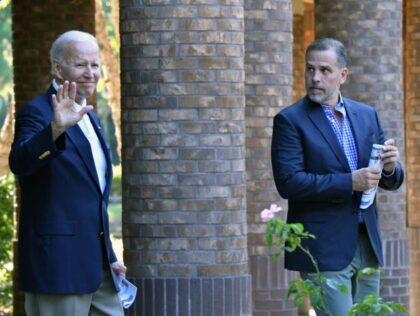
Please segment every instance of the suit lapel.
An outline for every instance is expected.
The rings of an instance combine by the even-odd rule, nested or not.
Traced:
[[[88,170],[90,175],[94,181],[98,189],[100,190],[99,180],[98,179],[95,166],[93,157],[89,141],[88,141],[80,128],[77,124],[69,128],[68,128],[66,132],[82,159],[85,165]]]
[[[326,116],[321,106],[321,105],[312,102],[308,99],[309,109],[308,114],[310,119],[313,123],[316,128],[317,128],[331,148],[334,154],[346,170],[350,172],[351,170],[346,157],[331,126],[331,125]]]

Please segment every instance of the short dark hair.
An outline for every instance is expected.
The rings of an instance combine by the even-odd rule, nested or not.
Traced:
[[[323,51],[331,49],[335,49],[337,59],[337,63],[339,67],[343,68],[347,66],[347,54],[344,45],[339,41],[335,39],[331,38],[322,38],[316,40],[309,45],[306,50],[306,57],[310,52],[315,51]]]

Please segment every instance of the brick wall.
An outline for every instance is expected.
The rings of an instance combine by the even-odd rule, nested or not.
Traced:
[[[60,34],[71,29],[77,29],[93,33],[95,20],[94,18],[95,8],[94,0],[85,1],[79,0],[74,0],[69,2],[53,0],[47,2],[39,0],[32,1],[12,1],[12,22],[13,40],[12,44],[13,52],[14,86],[14,91],[16,103],[16,111],[19,111],[25,103],[39,94],[45,92],[48,88],[52,78],[50,74],[49,51],[53,40]],[[17,291],[17,276],[14,274],[14,315],[24,315],[23,308],[23,295]],[[15,271],[18,263],[15,260]],[[19,199],[17,195],[17,203],[19,206]]]
[[[369,104],[378,111],[387,138],[395,138],[401,154],[401,162],[405,161],[404,140],[403,96],[402,45],[402,0],[352,0],[336,2],[325,0],[320,0],[315,2],[316,32],[317,37],[328,36],[335,37],[343,42],[348,49],[350,76],[348,81],[343,87],[343,95]],[[382,278],[382,294],[385,299],[391,299],[408,304],[408,251],[406,235],[406,192],[404,186],[397,191],[387,193],[383,191],[378,194],[378,207],[383,239],[385,260],[386,264]]]
[[[404,2],[404,26],[405,30],[404,39],[404,59],[405,65],[404,70],[405,78],[404,82],[405,90],[405,111],[406,133],[407,176],[408,225],[410,252],[410,309],[411,315],[420,315],[420,308],[419,304],[420,300],[420,201],[418,194],[420,183],[418,176],[420,169],[420,160],[418,159],[420,144],[418,137],[420,127],[418,123],[420,110],[420,62],[418,56],[418,52],[420,48],[420,22],[418,18],[420,14],[420,0],[408,0]]]
[[[123,220],[124,258],[133,280],[141,290],[139,299],[128,314],[135,315],[250,315],[250,278],[248,270],[246,223],[244,71],[244,13],[242,0],[215,1],[150,1],[137,2],[120,0],[121,32],[123,170]]]
[[[279,0],[257,1],[245,0],[245,58],[246,80],[246,149],[248,240],[252,276],[254,316],[263,316],[276,315],[280,312],[284,315],[296,315],[296,310],[286,301],[287,283],[291,276],[283,270],[283,261],[280,257],[277,262],[272,262],[265,241],[265,225],[260,222],[260,211],[274,203],[281,205],[283,209],[287,208],[285,200],[281,201],[275,188],[272,176],[270,153],[271,147],[272,120],[275,114],[283,107],[290,104],[292,89],[292,33],[293,21],[291,0]]]

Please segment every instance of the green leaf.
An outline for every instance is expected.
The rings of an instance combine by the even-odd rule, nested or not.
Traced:
[[[393,303],[392,306],[393,310],[398,313],[401,313],[408,314],[408,312],[407,308],[403,305],[399,303]]]
[[[381,304],[377,304],[379,303],[372,305],[371,310],[373,313],[378,314],[380,311],[381,313],[382,308]]]
[[[380,270],[379,270],[375,268],[368,267],[358,271],[356,279],[356,282],[358,282],[361,277],[366,276],[370,276],[375,274],[380,273]]]
[[[342,284],[340,284],[339,287],[340,292],[343,294],[349,294],[349,290],[346,285]]]
[[[297,293],[297,280],[292,280],[294,281],[291,281],[289,288],[289,295],[292,294]]]
[[[323,297],[319,291],[312,289],[309,294],[310,298],[311,301],[314,306],[319,307],[324,305],[323,298]]]
[[[302,224],[300,223],[293,223],[295,224],[290,224],[290,227],[293,232],[293,233],[298,234],[302,234],[304,230],[304,228]]]
[[[326,280],[325,284],[329,287],[335,290],[338,290],[338,282],[336,280],[332,279],[326,279]]]
[[[294,303],[295,307],[299,307],[303,306],[304,302],[304,298],[300,296],[297,296],[294,301]]]

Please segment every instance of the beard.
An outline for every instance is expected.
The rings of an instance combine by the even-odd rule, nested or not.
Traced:
[[[307,89],[307,94],[310,100],[316,103],[327,105],[329,102],[338,102],[339,89],[338,87],[334,89],[328,89],[316,87],[319,89],[321,89],[321,91],[316,91],[319,93],[314,93],[311,90],[312,87],[308,88]],[[337,99],[336,100],[335,95],[337,95]],[[333,98],[334,96],[334,100],[330,100]]]
[[[324,104],[327,99],[328,99],[328,96],[324,94],[312,94],[308,93],[308,97],[309,97],[311,101],[316,102],[314,103]]]

